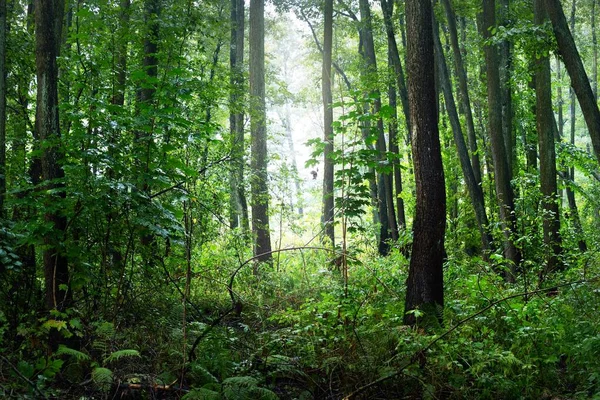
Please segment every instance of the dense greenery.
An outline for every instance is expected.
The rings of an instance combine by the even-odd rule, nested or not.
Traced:
[[[265,118],[248,78],[253,45],[236,53],[236,34],[250,32],[238,19],[250,9],[237,0],[0,0],[0,76],[0,120],[0,211],[0,398],[45,399],[175,398],[200,399],[600,398],[600,170],[590,133],[559,52],[551,21],[538,12],[551,3],[527,0],[498,1],[496,24],[482,32],[482,1],[467,0],[432,2],[441,49],[447,68],[447,92],[441,77],[436,95],[446,200],[445,239],[443,246],[443,302],[404,309],[414,238],[426,228],[412,232],[422,183],[415,176],[415,156],[407,94],[407,34],[405,1],[333,1],[330,92],[321,94],[325,2],[310,0],[267,1],[265,16]],[[563,8],[597,103],[596,0],[563,1]],[[507,208],[498,192],[499,159],[490,137],[493,118],[500,122],[513,205]],[[547,137],[538,132],[541,104],[553,106],[547,116],[556,152],[554,180],[559,188],[544,193]],[[57,105],[44,98],[44,40],[57,45]],[[268,159],[254,162],[252,118],[267,126]],[[502,64],[505,44],[510,58],[498,77],[503,109],[491,109],[488,73]],[[268,206],[267,243],[256,246],[255,204]],[[548,61],[552,98],[540,103],[540,65]],[[43,18],[52,6],[57,38],[42,37]],[[46,132],[41,110],[58,110],[58,127]],[[333,167],[332,186],[322,186],[324,151]],[[323,136],[323,102],[333,110],[332,132]],[[320,202],[333,199],[333,212],[324,216]],[[498,66],[485,64],[498,48]],[[461,67],[469,87],[460,88]],[[56,274],[63,260],[68,276]],[[461,48],[453,49],[453,28]],[[477,194],[483,207],[476,211]]]

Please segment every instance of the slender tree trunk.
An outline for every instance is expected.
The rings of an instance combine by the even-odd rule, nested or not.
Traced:
[[[440,319],[441,309],[444,305],[443,276],[444,243],[446,208],[445,186],[439,138],[434,71],[434,50],[432,20],[433,16],[431,2],[416,0],[406,0],[408,39],[407,60],[409,102],[410,106],[412,138],[416,191],[416,209],[413,227],[414,237],[407,283],[404,323],[412,325],[418,321],[414,314],[408,311],[419,309],[425,313],[424,322]]]
[[[566,21],[560,0],[545,0],[546,10],[550,18],[557,41],[561,56],[571,79],[571,84],[579,101],[584,118],[589,131],[593,148],[596,157],[600,162],[600,111],[596,102],[592,89],[576,46]]]
[[[268,161],[267,156],[266,110],[265,95],[265,64],[264,41],[264,0],[251,0],[249,21],[250,33],[250,61],[249,65],[250,79],[250,102],[251,134],[251,167],[253,176],[251,182],[252,232],[255,240],[254,255],[258,257],[258,261],[265,262],[272,262],[269,222],[269,198],[267,165]],[[254,273],[258,273],[256,267]]]
[[[433,33],[436,61],[438,68],[442,90],[444,94],[446,108],[452,129],[462,171],[475,213],[476,218],[481,237],[483,254],[485,258],[491,249],[492,237],[488,230],[488,220],[485,208],[483,192],[481,186],[477,181],[474,173],[465,142],[451,87],[450,79],[437,29],[436,23]]]
[[[592,0],[591,9],[591,23],[592,45],[592,50],[593,54],[592,63],[592,88],[594,96],[597,102],[598,96],[598,66],[597,68],[598,61],[597,38],[595,21],[596,7],[596,0]]]
[[[380,231],[378,249],[380,255],[388,255],[390,247],[388,243],[390,239],[394,240],[398,238],[398,234],[396,218],[394,207],[391,173],[378,171],[377,176],[377,204],[380,226]],[[362,54],[366,70],[364,76],[370,77],[377,73],[377,68],[370,6],[368,0],[359,0],[361,19],[361,26],[360,24],[363,51]],[[384,130],[384,124],[380,115],[377,120],[377,137],[376,146],[379,156],[380,162],[387,162],[387,149]],[[381,99],[379,89],[373,92],[373,114],[378,115],[381,109]]]
[[[538,57],[535,62],[536,70],[536,124],[538,136],[540,160],[540,175],[543,215],[543,233],[547,256],[545,274],[561,268],[560,256],[562,251],[560,232],[560,217],[557,199],[557,178],[555,144],[555,138],[558,134],[552,106],[550,67],[549,56]],[[534,0],[534,23],[541,26],[547,20],[543,0]]]
[[[335,212],[334,195],[334,163],[332,158],[334,149],[333,117],[332,98],[332,82],[331,78],[333,33],[333,0],[325,0],[324,15],[324,31],[323,52],[322,75],[322,94],[324,122],[324,140],[325,144],[324,153],[324,162],[322,204],[322,223],[324,227],[325,236],[330,240],[332,246],[335,247],[335,223],[334,216]]]
[[[302,190],[300,182],[297,177],[298,171],[295,148],[294,143],[292,131],[291,116],[291,112],[289,103],[286,103],[285,108],[285,114],[282,119],[283,125],[285,129],[287,141],[291,159],[291,163],[293,174],[294,185],[296,201],[295,205],[292,202],[292,209],[296,205],[297,211],[299,216],[303,216],[304,212],[302,204]]]
[[[406,87],[404,74],[395,37],[394,28],[392,19],[393,13],[393,0],[381,0],[381,6],[383,11],[384,21],[386,28],[388,51],[388,62],[392,67],[394,72],[396,84],[390,83],[388,90],[389,105],[392,109],[392,121],[389,127],[389,150],[398,157],[393,163],[394,167],[394,184],[396,199],[396,205],[398,229],[402,230],[406,229],[406,220],[403,197],[401,197],[403,189],[400,159],[398,129],[397,100],[396,89],[400,96],[406,127],[406,132],[410,132],[410,114],[408,102],[408,95]]]
[[[485,47],[485,52],[487,71],[488,111],[488,129],[490,138],[494,168],[496,194],[499,207],[500,219],[504,236],[504,256],[510,263],[510,271],[506,276],[507,280],[514,281],[515,277],[516,267],[520,264],[521,256],[514,243],[517,232],[516,227],[516,217],[514,213],[514,196],[510,180],[511,176],[503,133],[500,77],[497,51],[497,47],[490,44]],[[483,0],[483,31],[485,40],[491,37],[490,29],[495,26],[495,0]]]
[[[7,119],[6,110],[6,92],[7,94],[6,81],[7,74],[6,65],[6,48],[8,28],[7,23],[7,11],[6,0],[0,0],[0,219],[4,218],[4,207],[6,195],[6,123]]]
[[[230,98],[230,119],[231,148],[233,160],[233,165],[230,174],[230,225],[232,229],[240,225],[245,232],[249,232],[249,222],[244,180],[245,149],[244,130],[243,95],[244,87],[243,66],[244,50],[244,27],[245,23],[244,0],[231,0],[231,16],[230,59],[230,83],[231,87]]]
[[[471,110],[470,97],[468,89],[466,70],[464,66],[463,59],[458,40],[458,36],[456,24],[456,16],[449,0],[442,0],[445,9],[448,22],[448,28],[450,35],[450,41],[453,52],[456,74],[458,79],[460,95],[461,109],[465,116],[468,142],[470,151],[472,169],[477,185],[481,186],[481,168],[477,146],[477,140],[474,122]]]
[[[67,220],[65,216],[57,211],[56,202],[63,202],[65,197],[64,178],[64,171],[60,163],[62,156],[58,105],[58,70],[57,59],[59,52],[64,4],[63,0],[36,0],[35,7],[37,87],[36,130],[43,149],[41,157],[41,173],[47,190],[55,193],[47,199],[48,210],[43,217],[51,227],[50,231],[44,235],[45,250],[43,256],[46,295],[45,300],[47,310],[57,309],[63,312],[71,302],[68,262],[62,246],[66,238]],[[50,344],[56,348],[59,338],[55,337]]]
[[[512,47],[511,42],[507,39],[503,39],[499,46],[499,64],[502,118],[502,128],[509,171],[509,180],[512,180],[514,172],[517,167],[516,158],[516,142],[513,130],[513,118],[512,91],[510,82],[512,70]],[[510,28],[509,23],[510,0],[499,0],[498,17],[498,23],[506,28]]]

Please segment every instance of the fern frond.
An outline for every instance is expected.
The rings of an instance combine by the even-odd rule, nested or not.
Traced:
[[[68,347],[61,344],[55,354],[58,355],[66,355],[70,356],[74,358],[79,362],[88,361],[91,359],[90,356],[82,352]]]
[[[100,390],[106,391],[110,390],[112,384],[113,378],[113,373],[110,369],[102,367],[96,367],[92,372],[92,381],[97,385]]]
[[[109,363],[113,361],[116,361],[124,357],[140,357],[140,353],[136,350],[132,349],[125,349],[123,350],[115,351],[103,360],[105,364]]]
[[[218,392],[210,390],[203,388],[195,389],[191,391],[184,396],[183,396],[182,400],[221,400],[221,396]]]

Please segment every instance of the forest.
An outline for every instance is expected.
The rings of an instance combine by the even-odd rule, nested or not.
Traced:
[[[10,0],[0,0],[0,399],[30,399],[345,400],[358,399],[600,399],[600,124],[596,0]]]

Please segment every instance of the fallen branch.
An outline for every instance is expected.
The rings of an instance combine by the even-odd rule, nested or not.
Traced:
[[[495,306],[501,303],[514,298],[555,291],[560,287],[570,286],[575,284],[588,283],[600,281],[600,277],[596,277],[591,279],[575,281],[552,286],[553,287],[544,288],[523,292],[505,297],[498,300],[494,301],[482,309],[461,320],[432,341],[425,347],[415,352],[405,364],[395,371],[389,374],[379,378],[357,389],[343,398],[343,400],[352,400],[358,395],[390,379],[401,375],[406,368],[418,362],[423,363],[425,359],[425,353],[430,349],[438,342],[449,335],[467,322],[486,312]]]
[[[23,380],[32,387],[35,391],[41,398],[45,399],[49,398],[37,387],[37,385],[25,376],[4,356],[0,356],[0,357],[5,363],[9,365],[14,372]]]

